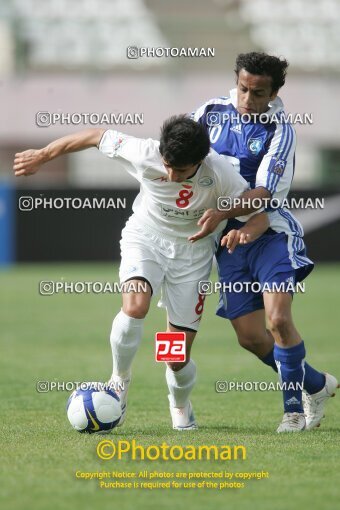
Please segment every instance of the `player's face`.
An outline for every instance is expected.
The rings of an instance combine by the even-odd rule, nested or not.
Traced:
[[[237,110],[241,115],[248,114],[246,115],[260,114],[267,111],[269,102],[273,100],[277,96],[277,92],[272,93],[272,78],[268,76],[256,75],[250,73],[243,69],[239,73],[237,84]]]
[[[188,165],[184,167],[172,167],[169,165],[163,160],[164,167],[166,168],[168,174],[169,180],[169,181],[174,182],[182,182],[188,179],[193,176],[196,172],[199,166],[199,164],[192,165]]]

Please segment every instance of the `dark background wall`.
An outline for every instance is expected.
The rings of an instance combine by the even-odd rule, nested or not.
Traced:
[[[138,190],[81,190],[60,189],[56,190],[23,191],[17,192],[17,204],[20,196],[25,196],[51,198],[62,197],[79,198],[83,199],[95,197],[99,200],[113,198],[116,203],[118,198],[126,200],[126,208],[108,209],[40,209],[29,211],[21,211],[17,208],[16,221],[16,256],[18,262],[47,261],[103,261],[118,260],[120,256],[119,240],[121,231],[126,221],[131,214],[133,201]]]
[[[119,242],[121,231],[127,219],[131,214],[133,201],[138,191],[129,189],[91,190],[69,189],[22,191],[16,191],[15,232],[15,259],[19,262],[64,261],[104,261],[119,260],[120,254]],[[126,209],[57,209],[40,209],[29,211],[20,211],[18,205],[20,196],[52,198],[60,197],[101,198],[126,199]],[[305,238],[309,257],[316,261],[338,261],[340,254],[340,220],[335,218],[326,225],[307,234]],[[320,192],[302,191],[294,190],[290,197],[320,198]],[[322,193],[323,198],[329,196],[333,193],[329,190]]]

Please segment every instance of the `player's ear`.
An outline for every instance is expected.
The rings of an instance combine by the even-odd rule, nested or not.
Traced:
[[[270,101],[272,101],[277,97],[278,93],[278,91],[273,91],[270,97]]]

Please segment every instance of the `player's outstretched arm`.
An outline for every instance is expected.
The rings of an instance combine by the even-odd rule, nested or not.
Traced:
[[[233,252],[238,244],[246,244],[251,242],[255,240],[259,237],[269,228],[269,223],[268,216],[264,211],[251,217],[243,227],[238,230],[234,229],[230,231],[226,235],[222,237],[221,242],[221,246],[225,246],[228,250],[229,253],[234,253]]]
[[[201,226],[201,230],[191,237],[189,239],[192,243],[205,237],[215,231],[220,222],[232,218],[249,214],[262,207],[261,200],[267,199],[271,196],[267,189],[260,187],[254,189],[246,191],[237,198],[241,200],[240,204],[225,211],[214,209],[208,209],[199,220],[197,224]]]
[[[45,147],[37,150],[31,149],[15,154],[13,169],[16,176],[26,176],[31,175],[37,172],[43,164],[59,156],[69,153],[78,151],[97,146],[105,130],[103,129],[87,129],[55,140]]]

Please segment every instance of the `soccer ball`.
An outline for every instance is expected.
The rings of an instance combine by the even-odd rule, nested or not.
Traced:
[[[68,399],[67,408],[67,416],[73,428],[80,432],[95,433],[107,433],[117,426],[122,414],[120,400],[114,390],[97,383],[83,383],[80,389],[75,390]]]

